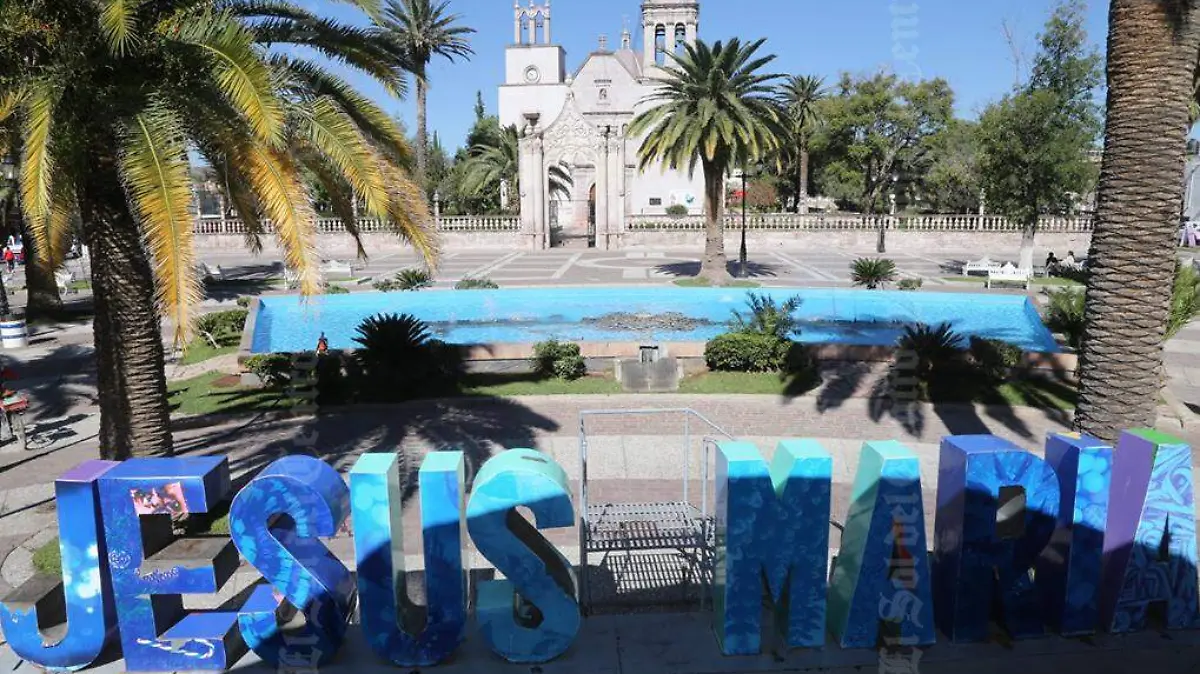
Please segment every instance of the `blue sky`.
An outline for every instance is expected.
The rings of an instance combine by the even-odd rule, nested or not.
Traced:
[[[701,0],[701,38],[710,41],[732,37],[767,39],[766,51],[779,55],[773,69],[780,73],[821,75],[834,82],[840,72],[869,73],[887,67],[904,76],[944,77],[956,92],[958,115],[974,118],[982,108],[1011,89],[1016,76],[1013,54],[1003,28],[1007,24],[1023,57],[1025,70],[1036,49],[1036,38],[1055,0]],[[452,8],[479,32],[472,38],[476,54],[470,63],[435,61],[431,67],[430,127],[450,150],[460,146],[473,120],[475,92],[482,89],[489,112],[495,113],[498,86],[504,79],[504,50],[513,38],[512,0],[451,0]],[[635,36],[635,49],[639,41],[640,0],[552,0],[554,41],[567,49],[569,71],[577,69],[585,55],[597,48],[599,34],[608,34],[610,45],[617,46],[625,16]],[[392,100],[364,78],[354,80],[414,129],[415,100]],[[1106,37],[1108,1],[1089,1],[1087,27],[1092,42],[1102,48]],[[347,18],[355,11],[326,0],[309,0],[310,7]],[[914,30],[895,30],[893,20],[896,15],[915,18]]]

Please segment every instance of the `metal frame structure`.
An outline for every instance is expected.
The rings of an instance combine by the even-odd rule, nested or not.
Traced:
[[[581,602],[586,611],[593,605],[589,577],[589,553],[602,553],[605,559],[613,552],[624,552],[631,557],[634,551],[675,550],[698,557],[702,566],[706,560],[711,560],[714,545],[712,519],[709,508],[709,487],[710,453],[720,440],[733,440],[732,436],[715,423],[696,411],[684,408],[667,409],[589,410],[580,412],[580,456],[579,517]],[[588,449],[587,422],[589,418],[610,417],[644,417],[659,415],[681,415],[683,423],[683,499],[677,502],[653,503],[590,504],[588,492]],[[693,419],[700,423],[702,432],[701,506],[698,510],[690,501],[692,428]],[[703,607],[705,593],[702,588],[700,600]]]

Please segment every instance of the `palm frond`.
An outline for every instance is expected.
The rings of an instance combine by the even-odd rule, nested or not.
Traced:
[[[310,61],[281,56],[277,56],[273,62],[286,71],[290,76],[299,80],[303,86],[314,95],[328,97],[337,102],[344,112],[352,117],[359,130],[369,137],[382,151],[404,166],[411,166],[412,158],[404,131],[396,121],[381,108],[367,97],[363,95],[347,82],[324,68]]]
[[[337,168],[330,165],[328,159],[315,149],[308,145],[304,145],[296,149],[300,161],[324,190],[329,199],[329,205],[355,243],[356,247],[356,255],[359,260],[368,260],[368,255],[362,240],[354,207],[355,194],[352,188],[343,176],[339,175]]]
[[[100,16],[100,26],[110,52],[117,55],[124,55],[129,47],[137,41],[134,32],[135,14],[142,0],[103,0]]]
[[[123,129],[120,167],[122,176],[141,225],[142,234],[154,266],[159,307],[173,320],[175,345],[185,344],[192,325],[193,313],[201,298],[195,266],[191,203],[191,180],[185,142],[176,116],[163,106],[152,106],[136,117]]]
[[[378,168],[383,158],[365,142],[351,119],[330,98],[320,97],[311,104],[306,122],[307,138],[314,148],[330,159],[365,202],[367,210],[372,216],[383,218],[388,216],[390,200],[388,186]]]
[[[47,250],[49,245],[48,223],[51,207],[53,174],[55,169],[51,145],[54,122],[53,115],[58,93],[47,83],[39,82],[29,90],[24,106],[21,134],[22,138],[22,156],[20,164],[21,204],[28,221],[29,230],[35,244],[35,250]]]
[[[48,275],[62,266],[74,237],[79,219],[79,209],[76,192],[73,184],[68,179],[60,176],[54,183],[50,210],[47,223],[48,229],[47,237],[50,244],[45,248],[45,254],[37,257],[43,258]]]
[[[415,249],[429,269],[436,269],[440,256],[440,240],[434,225],[423,190],[404,169],[385,160],[380,162],[380,170],[389,186],[390,198],[387,221],[393,231]]]
[[[213,65],[217,82],[228,101],[246,120],[259,138],[273,146],[278,146],[282,141],[284,126],[283,106],[276,93],[277,87],[272,70],[255,44],[255,36],[239,22],[226,15],[207,15],[200,18],[193,18],[165,29],[171,35],[178,31],[176,39],[198,48],[208,55]]]
[[[26,90],[22,87],[16,87],[6,90],[0,93],[0,123],[5,123],[21,105],[26,97]]]
[[[245,172],[247,181],[257,196],[264,214],[270,218],[283,250],[285,264],[297,274],[301,291],[306,295],[315,295],[321,290],[315,248],[315,215],[311,207],[311,199],[300,179],[295,166],[287,154],[258,141],[242,146],[234,160]]]

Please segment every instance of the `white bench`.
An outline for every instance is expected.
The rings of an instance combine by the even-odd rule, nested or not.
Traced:
[[[224,272],[220,265],[210,265],[207,263],[200,263],[203,279],[220,282],[226,280]]]
[[[992,272],[1001,269],[1001,263],[994,262],[985,256],[985,257],[977,261],[968,262],[962,266],[962,276],[967,277],[973,272],[978,272],[988,274]]]
[[[353,267],[352,263],[338,260],[326,260],[320,265],[319,269],[323,277],[340,276],[347,278],[352,278],[353,274]]]
[[[1027,291],[1030,287],[1033,275],[1032,269],[1020,269],[1009,263],[998,269],[988,271],[986,288],[991,289],[994,283],[1014,283],[1022,285]]]

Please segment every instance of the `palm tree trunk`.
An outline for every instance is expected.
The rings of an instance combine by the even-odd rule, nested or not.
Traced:
[[[798,197],[798,213],[808,213],[809,177],[809,154],[806,143],[802,143],[800,150],[800,187]]]
[[[427,131],[427,86],[423,77],[419,75],[415,77],[417,94],[417,167],[419,180],[423,187],[426,175],[428,146]]]
[[[1186,133],[1196,56],[1200,49],[1200,18],[1195,2],[1148,2],[1144,0],[1111,0],[1108,51],[1108,99],[1104,155],[1098,194],[1096,223],[1089,260],[1090,275],[1086,303],[1086,321],[1080,367],[1081,391],[1075,422],[1077,430],[1111,441],[1124,429],[1154,425],[1161,384],[1162,354],[1174,268],[1175,237],[1178,230]]]
[[[1019,262],[1018,267],[1021,269],[1033,269],[1034,250],[1038,223],[1036,218],[1031,222],[1027,222],[1022,229],[1022,240],[1019,255]]]
[[[57,313],[62,307],[62,301],[54,276],[54,270],[49,267],[38,253],[33,237],[25,233],[22,237],[25,248],[25,272],[27,295],[26,314],[31,317]]]
[[[725,251],[723,210],[723,194],[725,187],[725,173],[723,169],[706,163],[703,168],[705,181],[706,233],[705,250],[700,269],[699,276],[718,284],[727,283],[731,278],[728,269],[728,263]]]
[[[97,359],[99,404],[101,412],[100,446],[102,458],[121,459],[136,455],[173,453],[160,322],[155,295],[154,276],[111,158],[96,161],[81,192],[83,212],[90,214],[87,236],[92,258],[91,270],[95,309],[94,330]]]

